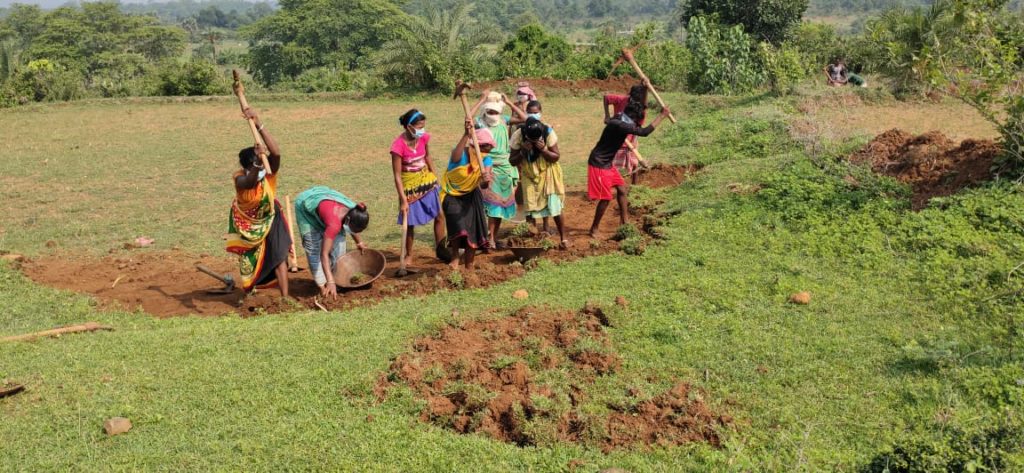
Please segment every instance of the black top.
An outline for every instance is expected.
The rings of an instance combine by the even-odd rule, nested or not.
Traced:
[[[621,148],[629,135],[634,135],[644,137],[649,135],[655,130],[652,125],[641,127],[635,123],[624,121],[621,114],[609,119],[598,142],[593,149],[588,160],[588,165],[603,169],[611,168],[616,154]]]

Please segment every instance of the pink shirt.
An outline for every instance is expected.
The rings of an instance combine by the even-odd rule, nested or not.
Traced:
[[[411,149],[405,141],[405,135],[404,133],[396,138],[391,147],[390,152],[399,156],[402,160],[402,172],[416,172],[422,170],[426,165],[425,159],[426,153],[426,147],[430,140],[431,136],[429,132],[417,140],[415,149]]]
[[[332,200],[322,200],[317,207],[317,212],[320,218],[324,223],[326,227],[323,238],[333,240],[343,230],[343,224],[340,218],[338,218],[338,214],[341,209],[348,210],[345,206]]]

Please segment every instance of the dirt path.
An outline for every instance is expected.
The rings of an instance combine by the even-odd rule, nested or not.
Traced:
[[[244,315],[313,308],[318,289],[309,271],[291,274],[289,291],[297,300],[295,304],[284,303],[277,296],[277,289],[262,292],[240,304],[241,291],[224,295],[208,294],[207,290],[219,287],[219,282],[195,270],[195,264],[203,264],[218,272],[238,278],[236,260],[228,255],[195,255],[176,251],[159,252],[137,251],[98,259],[68,254],[36,258],[23,263],[22,270],[31,279],[40,284],[92,295],[106,308],[136,309],[161,317],[195,314],[209,316],[240,313]],[[342,292],[337,301],[321,301],[328,309],[341,309],[377,303],[385,298],[424,295],[453,287],[448,277],[451,270],[433,256],[431,249],[421,242],[416,242],[413,267],[420,273],[400,279],[393,277],[398,268],[397,248],[383,250],[389,261],[384,275],[369,288]],[[619,251],[618,242],[609,240],[618,226],[617,207],[613,202],[602,223],[600,240],[591,240],[587,235],[596,205],[587,199],[583,190],[577,189],[568,192],[565,213],[567,237],[573,244],[568,251],[550,250],[542,257],[558,263]],[[507,251],[496,251],[477,257],[478,270],[463,275],[463,288],[485,287],[524,275],[527,270]],[[644,176],[640,183],[652,187],[676,186],[696,169],[660,165]],[[634,209],[634,221],[639,222],[646,209]],[[502,231],[508,232],[513,225],[505,224]],[[305,267],[305,258],[300,256],[300,266]]]

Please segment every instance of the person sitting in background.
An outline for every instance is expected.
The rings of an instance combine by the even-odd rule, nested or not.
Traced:
[[[346,234],[351,234],[360,252],[367,248],[358,235],[368,227],[369,217],[365,204],[357,204],[341,193],[325,186],[314,186],[298,195],[295,202],[295,216],[310,269],[316,283],[320,288],[321,296],[337,299],[337,288],[334,276],[338,259],[346,252]]]
[[[824,71],[827,78],[827,84],[831,86],[840,86],[848,84],[861,87],[867,87],[866,81],[860,76],[856,74],[850,73],[843,59],[838,59],[834,62],[827,65]]]

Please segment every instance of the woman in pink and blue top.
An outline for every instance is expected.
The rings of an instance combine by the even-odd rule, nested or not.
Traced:
[[[405,244],[406,264],[412,264],[412,247],[414,239],[414,227],[433,221],[435,242],[435,248],[443,243],[445,235],[445,220],[440,206],[438,182],[430,156],[429,143],[431,136],[425,130],[426,115],[413,108],[399,118],[399,123],[405,131],[397,137],[392,144],[390,152],[394,175],[394,180],[399,199],[399,209],[398,224],[409,226]],[[403,221],[403,215],[408,215],[408,221]]]

